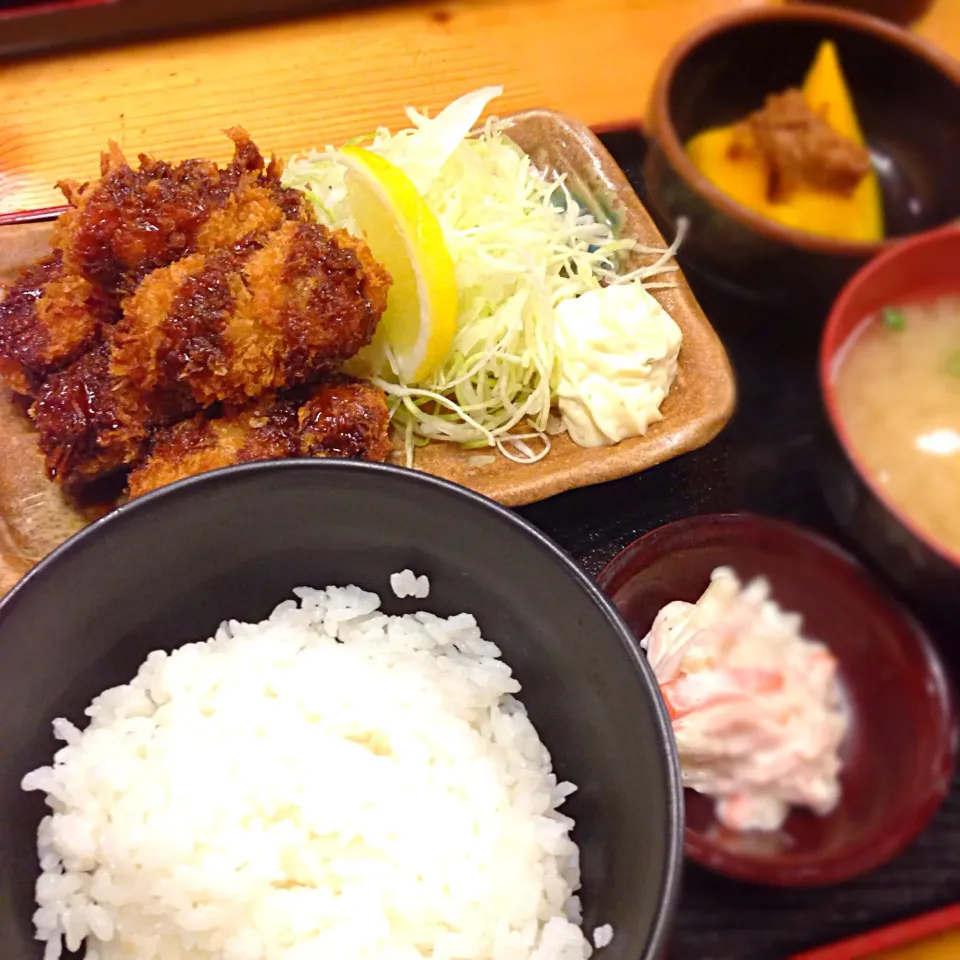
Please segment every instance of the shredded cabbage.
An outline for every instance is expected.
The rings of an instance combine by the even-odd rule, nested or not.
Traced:
[[[559,302],[612,282],[641,281],[676,267],[668,265],[675,249],[653,250],[615,237],[611,228],[580,208],[560,177],[544,176],[504,131],[504,124],[492,118],[475,135],[470,132],[490,99],[502,92],[500,88],[485,88],[461,98],[432,119],[413,110],[406,111],[413,127],[394,133],[382,128],[364,145],[402,169],[416,185],[440,223],[455,266],[459,297],[458,329],[448,359],[423,382],[403,383],[394,364],[374,380],[389,396],[394,420],[405,436],[408,465],[413,465],[415,448],[433,440],[453,441],[466,448],[494,447],[510,459],[521,462],[537,461],[550,450],[550,436],[563,428],[552,414],[561,361],[554,337],[554,309]],[[292,160],[284,175],[285,184],[305,192],[325,222],[356,232],[345,184],[345,169],[332,146]],[[626,252],[655,254],[655,262],[625,276],[617,275]]]

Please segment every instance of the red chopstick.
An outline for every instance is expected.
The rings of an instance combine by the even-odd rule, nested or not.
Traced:
[[[795,955],[788,960],[866,960],[878,952],[904,946],[960,928],[960,903],[921,915],[900,923],[895,924],[821,948]]]

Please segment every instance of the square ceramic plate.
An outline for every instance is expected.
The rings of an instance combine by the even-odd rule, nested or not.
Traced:
[[[655,290],[656,295],[684,333],[677,382],[662,407],[664,419],[651,427],[647,435],[606,448],[580,448],[565,436],[557,437],[548,456],[534,464],[520,465],[498,455],[492,463],[477,464],[477,451],[466,452],[451,444],[434,444],[417,451],[417,468],[462,484],[510,506],[527,504],[572,489],[627,476],[704,445],[717,435],[732,414],[736,397],[733,374],[723,346],[698,305],[683,275],[676,271],[674,288]],[[0,590],[8,589],[29,568],[83,524],[44,473],[42,461],[26,416],[8,401],[0,404],[0,546]],[[541,169],[564,174],[573,196],[599,219],[609,222],[618,236],[634,238],[649,247],[664,247],[664,241],[618,166],[587,127],[550,111],[530,111],[512,117],[507,131]],[[0,279],[8,279],[47,250],[51,227],[47,222],[0,228]],[[639,265],[640,260],[624,265],[627,270]]]

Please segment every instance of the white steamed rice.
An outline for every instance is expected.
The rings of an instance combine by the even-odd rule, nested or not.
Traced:
[[[566,960],[586,959],[593,950],[580,928],[578,849],[569,835],[573,822],[556,811],[575,786],[557,782],[548,753],[515,696],[520,688],[494,644],[483,639],[473,616],[382,615],[378,596],[351,586],[300,590],[261,624],[224,623],[211,640],[149,655],[133,682],[101,693],[86,711],[91,723],[82,731],[64,719],[53,724],[62,746],[52,764],[25,776],[23,788],[44,791],[53,813],[40,824],[36,927],[48,960],[85,945],[87,960]],[[406,570],[393,589],[419,595],[425,585]],[[594,935],[597,946],[610,942],[606,926]]]
[[[392,574],[390,578],[391,587],[396,596],[400,598],[413,597],[419,599],[428,598],[430,589],[429,579],[422,575],[418,577],[409,568],[400,572]]]

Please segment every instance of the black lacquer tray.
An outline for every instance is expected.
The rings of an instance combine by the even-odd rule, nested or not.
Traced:
[[[725,344],[738,377],[738,411],[724,433],[707,447],[621,481],[560,496],[520,511],[564,546],[593,576],[622,548],[641,534],[672,520],[700,513],[748,511],[789,519],[821,531],[867,562],[867,558],[835,528],[821,493],[817,462],[825,429],[817,382],[816,355],[823,316],[777,314],[719,292],[687,272],[695,293]],[[669,960],[775,960],[960,900],[960,776],[956,777],[950,797],[930,827],[905,853],[876,873],[836,887],[807,890],[780,890],[733,882],[688,864]],[[605,134],[602,139],[643,198],[642,167],[645,142],[638,130]],[[938,640],[956,679],[960,654],[954,628],[937,611],[913,608]],[[896,595],[880,570],[872,571]]]

